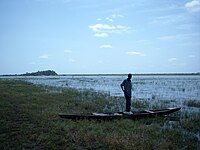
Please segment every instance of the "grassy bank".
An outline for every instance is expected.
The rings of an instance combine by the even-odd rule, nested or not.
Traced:
[[[72,89],[63,89],[38,86],[22,81],[14,80],[0,80],[0,144],[0,149],[81,149],[182,149],[198,149],[200,146],[196,133],[200,131],[199,127],[200,121],[200,114],[195,114],[188,118],[183,119],[177,122],[172,122],[167,119],[169,118],[155,118],[144,120],[133,121],[131,120],[118,120],[102,122],[84,120],[76,121],[60,119],[57,114],[60,112],[104,112],[105,106],[112,107],[110,106],[113,102],[113,98],[103,94],[86,91],[82,92]]]

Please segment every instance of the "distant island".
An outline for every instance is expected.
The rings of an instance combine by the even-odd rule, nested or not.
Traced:
[[[40,71],[29,73],[28,72],[24,74],[18,74],[10,75],[12,74],[8,75],[9,74],[5,75],[0,75],[1,76],[57,76],[58,75],[55,71],[51,70],[46,70],[44,71]]]
[[[55,71],[51,70],[47,70],[45,71],[40,71],[29,73],[28,72],[24,74],[19,75],[21,76],[57,76],[58,75]]]

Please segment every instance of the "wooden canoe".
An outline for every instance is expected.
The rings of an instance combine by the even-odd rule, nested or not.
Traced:
[[[170,108],[155,110],[147,110],[136,112],[132,112],[132,114],[127,114],[123,112],[111,113],[77,113],[71,114],[61,113],[57,114],[62,118],[69,119],[75,119],[73,120],[81,119],[85,119],[94,120],[92,119],[99,120],[104,120],[121,119],[138,119],[147,117],[164,116],[165,116],[180,110],[181,108],[179,107],[177,108]]]

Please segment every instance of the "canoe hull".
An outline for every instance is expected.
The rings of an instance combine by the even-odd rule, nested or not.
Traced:
[[[175,112],[179,111],[181,108],[179,107],[177,108],[171,108],[156,110],[146,110],[138,112],[133,112],[133,114],[125,114],[124,112],[110,113],[88,113],[72,114],[60,113],[58,114],[61,118],[77,120],[80,119],[98,120],[105,120],[122,119],[137,119],[149,117],[162,116],[168,115]]]

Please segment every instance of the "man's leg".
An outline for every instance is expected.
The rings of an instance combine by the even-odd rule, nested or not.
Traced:
[[[131,102],[131,97],[127,95],[125,95],[126,101],[126,112],[130,112]]]

